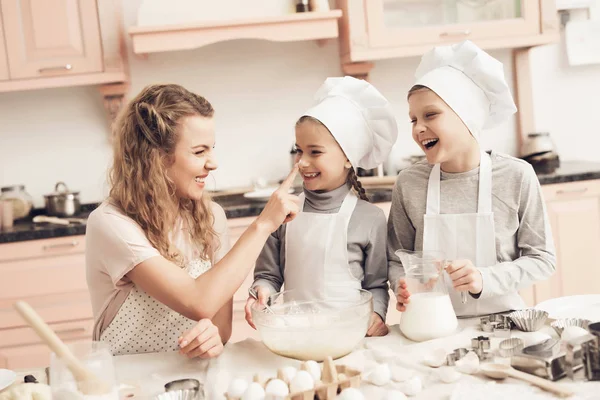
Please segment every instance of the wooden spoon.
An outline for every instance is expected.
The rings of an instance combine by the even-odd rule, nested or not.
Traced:
[[[481,371],[487,376],[494,379],[504,379],[510,376],[511,377],[522,380],[536,386],[540,387],[540,388],[553,393],[562,397],[568,397],[574,394],[572,391],[558,384],[530,374],[517,370],[506,364],[481,364],[480,367]]]
[[[110,389],[109,385],[102,381],[94,374],[81,362],[55,333],[42,319],[28,303],[21,301],[17,301],[14,306],[19,313],[30,326],[55,354],[63,360],[75,378],[77,382],[79,390],[85,395],[97,395],[109,393]]]

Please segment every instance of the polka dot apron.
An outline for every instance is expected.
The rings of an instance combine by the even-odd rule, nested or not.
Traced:
[[[197,323],[172,310],[149,295],[140,288],[134,286],[115,317],[101,335],[100,340],[110,344],[113,355],[118,355],[155,352],[177,351],[179,347],[177,342],[182,333],[191,328]],[[212,267],[210,261],[196,259],[186,264],[185,268],[190,276],[195,279]]]

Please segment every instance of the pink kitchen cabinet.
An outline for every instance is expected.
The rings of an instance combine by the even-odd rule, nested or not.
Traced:
[[[85,236],[72,236],[68,237],[0,244],[0,313],[0,367],[13,368],[46,367],[49,361],[47,348],[14,310],[13,305],[16,300],[26,300],[57,333],[65,341],[89,340],[92,336],[93,318],[85,274]]]
[[[470,39],[485,49],[530,47],[555,41],[558,37],[559,27],[554,0],[496,0],[484,2],[469,2],[465,1],[445,2],[438,0],[341,0],[337,3],[344,13],[340,28],[342,64],[349,63],[420,55],[435,45],[455,43],[465,39]]]
[[[542,186],[556,249],[557,259],[557,269],[552,278],[545,282],[538,283],[535,287],[535,299],[536,303],[555,297],[585,294],[600,294],[600,227],[600,180],[581,181]]]
[[[48,0],[44,1],[28,0],[1,0],[3,22],[11,79],[37,78],[52,76],[66,76],[89,73],[101,72],[103,68],[100,32],[96,2],[92,0]]]
[[[122,104],[129,82],[123,23],[121,16],[122,1],[118,0],[0,0],[0,92],[31,90],[48,88],[87,85],[96,85],[105,99],[105,106],[110,118],[114,118]]]

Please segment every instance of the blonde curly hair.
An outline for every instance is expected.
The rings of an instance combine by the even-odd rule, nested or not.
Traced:
[[[203,259],[211,260],[218,246],[218,237],[213,227],[214,219],[210,198],[205,192],[201,200],[197,201],[177,197],[174,183],[167,177],[167,170],[174,162],[174,151],[179,139],[180,122],[183,118],[196,115],[209,118],[213,117],[214,109],[206,99],[176,84],[160,84],[147,86],[131,101],[121,113],[114,126],[114,159],[109,174],[110,191],[109,198],[142,228],[150,242],[164,257],[182,267],[184,258],[171,242],[169,237],[180,218],[188,228],[192,244],[198,248]]]

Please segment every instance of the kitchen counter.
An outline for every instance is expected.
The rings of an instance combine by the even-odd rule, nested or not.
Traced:
[[[50,224],[35,224],[30,221],[15,223],[15,227],[0,231],[0,244],[13,242],[53,238],[57,237],[85,235],[85,224],[73,224],[69,226],[62,226]],[[561,167],[551,174],[538,174],[541,185],[571,182],[585,180],[600,179],[600,163],[568,161],[561,163]],[[222,195],[216,192],[213,199],[223,207],[228,219],[255,216],[259,215],[266,203],[262,201],[254,201],[244,198],[242,194]],[[392,187],[384,188],[367,188],[367,194],[372,202],[377,203],[391,201]],[[85,219],[98,204],[83,205],[83,213],[77,217]],[[44,210],[36,210],[36,214],[41,214]]]
[[[252,379],[256,373],[263,379],[276,376],[277,369],[287,366],[299,367],[301,362],[272,354],[260,341],[249,339],[240,342],[228,344],[220,357],[212,360],[190,360],[176,353],[155,353],[114,357],[116,371],[119,382],[132,388],[124,393],[135,394],[133,399],[151,399],[163,391],[164,384],[176,379],[193,378],[203,382],[207,400],[222,399],[229,382],[234,378]],[[461,330],[456,335],[423,343],[410,342],[401,334],[397,325],[390,327],[390,333],[385,337],[367,338],[349,355],[338,360],[335,364],[343,364],[368,373],[376,364],[374,354],[390,357],[387,362],[401,362],[404,367],[412,370],[423,381],[423,390],[410,399],[450,399],[455,398],[484,399],[497,399],[503,390],[512,389],[513,393],[518,393],[516,398],[527,398],[539,400],[555,399],[551,395],[520,381],[510,378],[499,384],[481,375],[462,375],[458,382],[444,385],[438,378],[436,369],[425,367],[422,363],[424,356],[433,350],[442,348],[449,352],[458,347],[470,347],[470,339],[482,334],[477,325],[478,319],[460,320]],[[557,382],[573,390],[583,399],[594,399],[600,388],[600,382],[583,382],[578,375],[575,382],[566,377]],[[360,389],[367,399],[380,399],[393,384],[389,384],[385,387],[378,387],[362,382]],[[513,337],[534,338],[539,332],[529,333],[514,331]],[[491,346],[494,351],[502,339],[491,337]],[[554,335],[553,330],[546,325],[542,332]],[[497,357],[495,361],[507,363],[507,359]],[[474,396],[475,389],[479,389],[478,396]],[[470,395],[464,396],[466,390]]]

